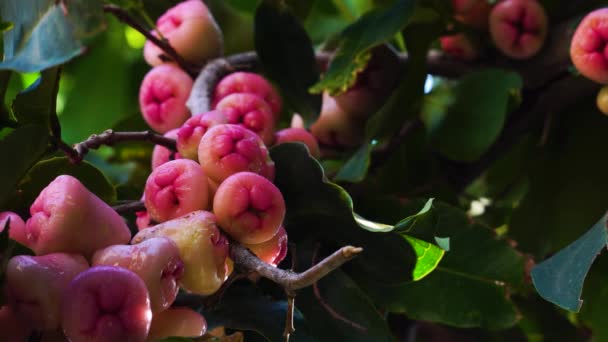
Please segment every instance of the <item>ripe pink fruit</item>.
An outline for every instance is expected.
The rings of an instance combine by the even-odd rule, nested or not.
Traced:
[[[228,253],[228,241],[216,226],[216,219],[213,213],[205,211],[196,211],[182,217],[165,222],[155,226],[142,230],[134,236],[132,243],[136,244],[148,239],[156,237],[167,237],[174,241],[178,247],[180,256],[184,263],[185,272],[180,285],[188,291],[203,295],[208,295],[214,293],[226,279],[227,275],[226,260]]]
[[[0,309],[0,331],[2,334],[3,341],[10,342],[20,342],[27,341],[32,331],[31,322],[28,322],[21,319],[7,306],[2,306]]]
[[[203,169],[209,178],[217,183],[221,183],[225,179],[236,172],[247,171],[257,173],[271,180],[274,179],[274,163],[269,156],[268,149],[259,136],[242,126],[230,124],[225,124],[212,127],[203,137],[199,145],[198,156],[199,161]]]
[[[204,3],[199,0],[189,0],[181,3],[171,8],[159,18],[156,23],[157,30],[160,31],[163,37],[169,40],[170,45],[176,50],[178,54],[189,62],[196,65],[203,65],[208,59],[219,57],[223,51],[223,40],[222,33],[214,18]],[[147,63],[154,67],[164,62],[159,56],[163,55],[163,51],[150,41],[147,41],[144,47],[144,57]],[[156,31],[152,31],[152,34],[158,37]]]
[[[608,8],[602,8],[594,11],[588,14],[580,23],[575,32],[571,41],[570,54],[573,63],[579,72],[584,76],[598,83],[604,84],[608,84]]]
[[[13,239],[23,245],[27,245],[27,239],[25,231],[25,223],[21,217],[15,213],[6,211],[8,212],[0,212],[0,232],[3,231],[7,222],[10,222],[9,227],[9,238]]]
[[[320,158],[320,151],[319,146],[315,137],[311,133],[306,130],[302,128],[287,128],[277,131],[275,134],[275,144],[279,144],[287,142],[299,142],[304,143],[307,147],[311,155],[315,158]]]
[[[463,33],[457,34],[440,37],[440,43],[443,51],[448,55],[454,58],[466,61],[474,61],[477,57],[477,51],[470,39]]]
[[[182,278],[184,271],[184,265],[179,255],[179,250],[173,241],[165,237],[159,237],[147,240],[135,245],[116,245],[104,248],[95,253],[92,260],[92,266],[106,265],[123,267],[132,271],[143,279],[149,292],[152,312],[158,312],[166,309],[175,301],[179,288],[178,283]]]
[[[180,127],[190,116],[190,112],[186,106],[186,102],[192,88],[193,82],[191,78],[180,68],[172,64],[165,64],[154,67],[146,74],[142,82],[139,92],[139,106],[144,119],[151,128],[161,133],[165,133],[173,129]]]
[[[265,242],[273,238],[277,233],[283,221],[285,214],[285,204],[282,194],[276,186],[264,177],[250,172],[239,172],[225,179],[219,186],[213,201],[213,210],[220,226],[225,232],[239,242],[247,244],[257,244]]]
[[[288,239],[287,234],[283,226],[281,226],[275,236],[269,240],[260,244],[243,245],[248,248],[259,258],[263,261],[273,266],[277,266],[286,256],[288,249]]]
[[[179,152],[183,157],[198,161],[198,148],[203,135],[213,126],[228,123],[227,117],[222,113],[218,111],[210,111],[205,113],[192,116],[179,129],[177,135],[177,148]]]
[[[152,170],[156,169],[159,166],[171,160],[183,159],[179,152],[175,152],[163,146],[159,145],[155,145],[152,154],[151,163],[152,161]],[[174,129],[165,133],[164,136],[168,138],[177,139],[178,129]]]
[[[80,254],[89,259],[96,250],[110,245],[127,243],[130,238],[130,231],[122,218],[113,209],[92,193],[77,179],[68,175],[61,175],[51,182],[39,195],[30,208],[31,217],[25,224],[27,244],[37,255],[42,255],[55,252],[60,252]]]
[[[242,93],[235,93],[225,97],[217,104],[216,109],[225,114],[230,124],[238,124],[252,131],[261,137],[266,145],[271,145],[274,137],[274,120],[272,111],[267,103],[260,97],[254,94]]]
[[[189,159],[180,159],[167,162],[160,166],[153,171],[148,178],[145,187],[145,206],[151,218],[157,222],[162,222],[185,215],[193,211],[198,210],[206,209],[209,204],[207,177],[199,164]]]
[[[280,95],[278,93],[268,80],[258,74],[249,72],[235,72],[225,76],[217,85],[213,97],[212,106],[215,107],[220,100],[229,95],[235,93],[248,93],[256,95],[262,98],[271,108],[275,121],[277,121],[281,112],[282,102]]]
[[[61,306],[63,295],[72,279],[89,267],[87,261],[80,255],[60,253],[54,253],[42,256],[28,256],[22,255],[11,258],[6,268],[7,290],[9,305],[14,313],[25,322],[28,322],[33,329],[47,331],[59,328],[61,320]]]
[[[341,146],[352,147],[362,143],[364,136],[364,130],[365,122],[359,119],[351,117],[342,108],[338,106],[334,98],[325,92],[323,95],[323,103],[321,113],[316,122],[313,123],[310,128],[313,135],[321,144],[328,146]]]
[[[198,337],[204,335],[207,329],[207,324],[205,318],[199,313],[187,307],[173,307],[159,313],[156,313],[153,318],[149,335],[147,341],[154,341],[173,336],[184,337]]]
[[[544,8],[535,0],[503,0],[494,6],[490,14],[489,21],[490,25],[489,29],[493,40],[496,46],[501,52],[510,57],[516,59],[525,59],[533,56],[540,51],[546,39],[548,28],[548,20]]]
[[[139,211],[135,212],[136,218],[136,225],[139,231],[140,230],[147,228],[151,225],[151,219],[149,214],[147,210],[142,210],[144,211]]]
[[[63,301],[63,309],[62,326],[65,334],[68,339],[75,342],[86,341],[107,342],[114,341],[145,341],[149,332],[152,315],[148,293],[146,286],[142,279],[135,273],[122,267],[108,266],[95,266],[86,271],[79,274],[70,284]]]

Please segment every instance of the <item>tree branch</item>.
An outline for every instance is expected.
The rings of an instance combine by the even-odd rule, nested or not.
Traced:
[[[112,208],[119,214],[121,215],[127,213],[141,211],[146,210],[145,205],[143,201],[128,201],[128,202],[113,206]]]
[[[172,139],[151,131],[133,132],[116,132],[110,129],[100,134],[94,134],[84,141],[77,144],[72,148],[64,142],[60,140],[56,142],[58,148],[62,150],[73,163],[78,163],[83,160],[90,149],[98,149],[101,145],[106,145],[110,146],[118,142],[133,141],[146,141],[163,146],[174,151],[176,150],[176,141]]]
[[[104,11],[113,15],[119,20],[128,25],[142,34],[150,41],[160,48],[167,56],[162,56],[166,59],[170,59],[174,61],[193,78],[198,74],[199,68],[187,61],[177,53],[177,52],[166,39],[161,39],[155,36],[147,29],[139,23],[125,10],[115,5],[105,4],[103,7]]]

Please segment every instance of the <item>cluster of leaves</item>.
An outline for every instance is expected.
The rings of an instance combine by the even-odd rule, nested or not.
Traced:
[[[391,341],[395,335],[408,335],[396,322],[440,333],[480,338],[544,337],[583,340],[585,327],[591,327],[597,339],[608,338],[608,330],[603,323],[607,298],[602,290],[606,280],[599,265],[592,268],[583,292],[585,301],[580,314],[573,316],[538,298],[530,277],[531,266],[567,246],[603,215],[605,207],[601,197],[608,189],[603,173],[603,134],[608,128],[608,122],[595,111],[591,98],[580,98],[577,105],[546,114],[503,146],[507,124],[519,115],[521,100],[539,93],[528,92],[520,75],[511,69],[479,68],[457,79],[428,76],[427,55],[449,22],[450,8],[446,2],[429,0],[261,1],[211,1],[227,36],[227,52],[255,47],[265,72],[279,87],[291,111],[300,112],[310,124],[320,112],[320,92],[338,93],[350,86],[369,58],[369,48],[385,42],[408,52],[408,60],[399,85],[387,102],[367,123],[364,145],[322,162],[312,159],[301,144],[284,144],[271,149],[276,166],[276,183],[287,201],[286,227],[296,252],[281,266],[306,269],[318,255],[344,245],[362,246],[365,253],[311,288],[300,291],[296,300],[294,341]],[[130,143],[89,154],[84,162],[73,166],[56,147],[62,141],[73,143],[106,129],[125,130],[146,129],[137,110],[136,91],[146,69],[137,49],[129,47],[125,26],[103,15],[102,1],[26,0],[1,3],[4,60],[0,63],[0,157],[11,165],[0,169],[0,208],[28,216],[28,208],[41,189],[59,174],[72,174],[108,203],[139,199],[149,167],[150,145]],[[214,307],[199,307],[211,325],[249,331],[246,339],[280,340],[287,306],[280,288],[264,279],[255,285],[237,281]],[[604,218],[590,232],[531,273],[542,297],[577,312],[584,279],[595,257],[607,242]],[[142,20],[171,2],[112,1]],[[326,73],[320,77],[314,57],[314,47],[322,42],[337,52]],[[25,72],[42,71],[39,78],[24,90]],[[14,249],[3,236],[0,247],[4,262]],[[392,155],[376,165],[373,158],[389,145]],[[246,33],[229,24],[241,19],[252,24]],[[393,139],[406,126],[411,129],[395,145]],[[555,6],[547,5],[556,18],[564,15]]]

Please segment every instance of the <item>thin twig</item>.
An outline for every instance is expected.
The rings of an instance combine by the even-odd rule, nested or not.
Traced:
[[[285,342],[289,342],[290,337],[295,331],[294,321],[295,299],[295,294],[288,294],[287,301],[287,305],[288,303],[287,309],[285,327],[284,334],[283,334]]]
[[[131,132],[116,132],[110,129],[100,134],[94,134],[84,141],[76,144],[73,148],[59,140],[57,143],[58,148],[62,150],[73,163],[78,163],[83,160],[90,149],[98,149],[101,145],[106,145],[110,146],[118,142],[133,141],[144,141],[163,146],[174,151],[176,150],[176,141],[172,139],[151,131]]]
[[[105,12],[113,14],[117,19],[123,22],[139,32],[143,35],[150,41],[160,48],[167,56],[167,58],[174,60],[178,65],[192,77],[197,75],[199,70],[196,66],[191,64],[178,54],[176,50],[172,47],[168,41],[157,37],[139,23],[125,10],[115,5],[105,4],[103,8]]]
[[[146,209],[145,205],[143,201],[128,201],[128,202],[113,206],[112,208],[119,214],[131,213],[132,212],[142,211]]]

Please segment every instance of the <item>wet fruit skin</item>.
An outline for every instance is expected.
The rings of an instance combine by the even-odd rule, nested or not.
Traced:
[[[182,157],[179,152],[175,152],[163,146],[159,145],[155,145],[152,153],[151,164],[152,170],[156,169],[159,166],[171,160],[182,159]],[[177,139],[178,129],[174,129],[165,133],[164,136],[168,138]]]
[[[281,130],[280,130],[275,133],[275,145],[288,142],[299,142],[304,143],[307,147],[311,155],[315,158],[320,158],[320,149],[318,143],[316,139],[311,133],[306,130],[302,128],[286,128]]]
[[[234,93],[225,97],[217,104],[216,109],[226,115],[228,123],[240,125],[252,131],[261,137],[266,145],[271,145],[274,138],[274,128],[275,126],[272,111],[268,104],[260,97],[256,95],[248,93]]]
[[[172,336],[189,337],[198,337],[204,335],[207,329],[207,324],[205,318],[199,313],[187,307],[173,307],[154,315],[152,322],[150,332],[147,341],[152,342],[164,338]]]
[[[223,38],[222,33],[214,18],[204,2],[197,0],[189,0],[180,3],[166,11],[156,22],[156,27],[161,33],[163,37],[167,39],[176,52],[187,61],[195,65],[203,65],[208,59],[219,57],[223,52]],[[164,61],[159,56],[164,54],[163,51],[150,41],[147,41],[144,47],[144,58],[149,65],[154,66],[161,65]],[[158,37],[156,31],[152,31],[152,34]]]
[[[324,93],[322,107],[320,115],[310,128],[313,135],[321,145],[332,147],[353,147],[363,142],[364,134],[365,121],[350,116],[337,104],[336,100],[327,93]]]
[[[227,117],[222,113],[218,111],[210,111],[205,113],[195,115],[188,119],[177,131],[177,149],[182,157],[197,161],[198,161],[198,148],[203,135],[212,127],[221,124],[229,123]]]
[[[574,65],[581,74],[587,78],[601,84],[608,84],[608,8],[602,8],[594,11],[585,16],[576,29],[571,41],[570,50],[570,56]]]
[[[125,268],[113,266],[95,266],[80,274],[72,280],[63,299],[62,327],[67,338],[74,342],[83,342],[94,341],[98,342],[123,341],[144,342],[149,332],[152,315],[148,291],[144,282],[137,274]]]
[[[9,238],[10,238],[24,245],[28,244],[27,243],[27,239],[25,231],[25,223],[21,217],[15,213],[6,211],[8,212],[0,212],[0,232],[2,232],[9,221]]]
[[[213,201],[213,210],[217,217],[219,226],[236,241],[246,244],[257,244],[265,242],[273,238],[277,233],[283,221],[285,214],[285,204],[282,194],[274,184],[265,178],[257,174],[249,172],[239,172],[225,179],[219,186]]]
[[[542,47],[546,39],[548,31],[548,19],[544,9],[536,0],[503,0],[494,6],[490,14],[489,21],[489,30],[496,47],[505,55],[514,59],[526,59],[531,57],[538,53]]]
[[[288,239],[287,234],[285,229],[281,226],[275,236],[269,240],[260,244],[243,245],[248,248],[259,258],[263,261],[273,266],[276,266],[286,257],[288,249]]]

